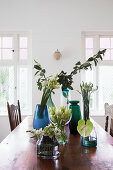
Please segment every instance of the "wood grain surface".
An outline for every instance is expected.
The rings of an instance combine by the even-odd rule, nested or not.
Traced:
[[[69,142],[67,145],[60,147],[61,153],[60,157],[58,159],[54,160],[45,160],[38,158],[37,159],[36,148],[36,139],[32,139],[30,138],[31,134],[30,133],[26,133],[26,130],[32,129],[33,120],[32,116],[29,116],[13,131],[6,137],[0,145],[0,170],[102,170],[113,170],[113,138],[96,123],[94,122],[96,128],[97,134],[98,139],[96,148],[86,148],[81,146],[80,140],[80,136],[78,135],[71,135],[70,136],[69,131],[67,126],[67,133],[69,138]]]

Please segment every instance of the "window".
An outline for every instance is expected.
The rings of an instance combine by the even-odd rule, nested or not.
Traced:
[[[103,57],[103,61],[99,62],[98,66],[93,68],[92,70],[85,71],[85,73],[83,76],[85,81],[87,82],[91,82],[95,85],[94,86],[98,85],[98,91],[92,94],[90,104],[90,111],[91,115],[104,115],[104,106],[105,102],[108,102],[109,104],[113,104],[113,32],[83,32],[82,35],[83,44],[83,48],[84,60],[86,60],[90,57],[97,53],[100,50],[107,49],[105,56]]]
[[[10,104],[16,104],[18,99],[20,100],[21,110],[22,114],[31,114],[32,106],[32,100],[31,102],[32,95],[31,90],[32,92],[31,85],[32,81],[31,76],[32,75],[31,71],[32,65],[31,66],[32,62],[30,51],[30,37],[29,33],[7,33],[9,32],[5,33],[0,32],[0,115],[1,115],[7,114],[7,102],[8,100]]]

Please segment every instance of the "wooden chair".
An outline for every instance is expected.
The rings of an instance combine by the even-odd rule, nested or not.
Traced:
[[[108,103],[105,103],[104,108],[105,106],[105,114],[106,118],[105,127],[105,131],[107,131],[108,133],[108,130],[110,134],[113,138],[113,105],[109,105]],[[110,132],[108,128],[108,127],[110,126]],[[109,126],[109,124],[110,124],[110,125]]]
[[[19,100],[18,99],[18,104],[16,105],[11,104],[13,105],[9,105],[8,101],[7,103],[7,105],[9,120],[11,132],[12,131],[21,123],[21,113]]]

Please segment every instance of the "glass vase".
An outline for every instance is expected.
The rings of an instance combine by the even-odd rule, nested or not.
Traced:
[[[47,104],[46,106],[42,106],[39,104],[37,104],[36,107],[34,115],[33,123],[33,127],[34,129],[38,129],[43,128],[49,124],[50,122],[48,114]]]
[[[67,110],[68,109],[69,103],[69,101],[71,97],[69,89],[66,89],[62,91],[61,96],[61,106],[66,106]]]
[[[73,134],[78,134],[77,128],[78,124],[78,122],[81,118],[80,106],[78,105],[79,101],[70,101],[68,102],[72,105],[68,106],[70,107],[68,108],[72,110],[72,117],[70,123],[69,121],[69,125],[70,133]]]
[[[94,127],[91,133],[88,137],[81,137],[81,142],[82,146],[87,147],[96,147],[97,145],[97,135],[95,129],[95,127]],[[83,98],[83,118],[85,121],[85,122],[90,119],[89,114],[89,99],[88,95],[85,95]]]
[[[89,121],[89,96],[86,94],[83,98],[83,118],[85,121],[85,123],[88,119]]]
[[[50,107],[55,107],[55,105],[52,99],[51,93],[48,99],[47,104],[48,110],[49,108]]]
[[[94,127],[90,135],[91,136],[86,137],[82,137],[81,135],[81,142],[82,146],[87,147],[96,147],[97,145],[97,135],[95,129]]]
[[[57,140],[54,136],[52,137],[46,136],[42,136],[37,142],[37,156],[44,159],[57,159],[60,155],[59,144]]]
[[[68,138],[65,130],[65,126],[58,126],[58,127],[61,131],[61,136],[58,138],[57,139],[60,145],[64,145],[68,143]]]

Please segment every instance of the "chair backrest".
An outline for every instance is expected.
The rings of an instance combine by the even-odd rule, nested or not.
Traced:
[[[11,104],[13,105],[9,105],[8,101],[7,104],[7,106],[9,119],[10,127],[11,131],[15,129],[19,124],[20,122],[21,124],[21,113],[19,100],[18,99],[18,104],[16,105]]]
[[[105,114],[106,118],[105,127],[105,131],[107,131],[108,132],[109,131],[108,127],[109,127],[109,121],[110,123],[110,132],[109,132],[110,134],[113,138],[113,104],[111,105],[110,105],[107,103],[106,102],[104,106],[105,108]]]

